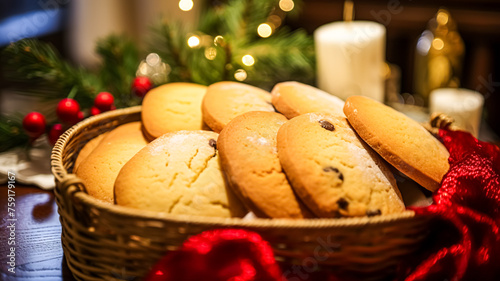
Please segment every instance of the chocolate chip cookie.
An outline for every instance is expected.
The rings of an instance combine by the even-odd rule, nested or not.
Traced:
[[[277,141],[279,158],[284,170],[296,192],[309,209],[320,217],[361,216],[370,216],[400,212],[404,210],[404,205],[392,174],[381,158],[362,141],[351,128],[345,117],[327,113],[308,113],[294,118],[285,123],[278,131]]]

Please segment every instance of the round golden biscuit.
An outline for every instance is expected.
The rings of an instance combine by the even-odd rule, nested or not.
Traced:
[[[430,191],[434,191],[438,189],[442,178],[449,168],[448,160],[449,156],[447,149],[420,124],[403,114],[381,103],[366,97],[360,96],[351,96],[346,101],[344,111],[351,125],[366,143],[368,144],[389,163],[397,169]]]
[[[73,170],[76,171],[80,165],[88,156],[99,144],[104,138],[108,133],[103,133],[94,138],[89,141],[85,145],[80,151],[75,162]]]
[[[207,87],[205,86],[192,83],[185,83],[180,82],[176,83],[170,83],[154,88],[147,93],[142,103],[142,110],[141,115],[146,137],[150,140],[152,140],[166,133],[181,130],[201,130],[205,128],[202,120],[201,107],[202,100],[206,92]]]
[[[120,126],[109,132],[102,140],[96,148],[82,162],[76,171],[76,175],[81,179],[85,186],[87,193],[96,198],[110,203],[114,203],[113,188],[115,180],[120,170],[127,161],[148,143],[142,133],[140,122],[132,122]]]
[[[252,212],[259,217],[282,218],[297,218],[312,217],[312,215],[294,193],[282,169],[277,152],[276,140],[278,129],[287,121],[286,117],[278,113],[254,111],[238,116],[229,122],[221,132],[217,142],[217,147],[220,153],[221,163],[232,189]]]
[[[345,117],[326,113],[308,113],[294,118],[282,125],[278,132],[277,140],[279,160],[295,191],[306,205],[319,217],[360,216],[369,216],[402,212],[404,205],[393,175],[380,157],[374,152],[357,136],[348,123]]]
[[[214,132],[220,132],[229,121],[241,114],[251,111],[260,111],[275,112],[274,108],[271,103],[271,97],[270,93],[259,88],[249,85],[237,82],[224,81],[215,83],[209,86],[202,103],[202,112],[204,121]]]
[[[317,88],[298,82],[283,82],[275,85],[271,92],[272,96],[272,103],[278,112],[282,113],[284,115],[289,119],[306,113],[321,112],[326,112],[343,115],[343,111],[344,101],[337,97],[329,94]]]
[[[165,134],[150,143],[127,162],[121,170],[115,182],[115,188],[116,204],[139,209],[175,214],[220,217],[244,216],[246,212],[242,204],[234,195],[226,184],[219,162],[218,152],[216,148],[218,134],[210,131],[179,131]]]

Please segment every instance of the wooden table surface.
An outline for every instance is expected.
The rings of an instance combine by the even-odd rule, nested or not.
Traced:
[[[25,186],[15,183],[15,203],[14,210],[8,208],[8,188],[6,184],[0,185],[0,214],[1,218],[0,233],[0,280],[5,281],[15,280],[20,281],[46,281],[75,280],[68,268],[64,259],[61,243],[61,227],[53,191],[44,191],[37,187]],[[8,271],[8,264],[11,247],[15,247],[15,274]],[[10,220],[9,212],[15,214],[15,221]],[[13,222],[15,230],[10,227]],[[13,239],[8,239],[14,235]],[[11,243],[15,240],[15,245]]]

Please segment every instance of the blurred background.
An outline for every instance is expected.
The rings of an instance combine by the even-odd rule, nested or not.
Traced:
[[[386,26],[387,32],[386,59],[394,68],[397,73],[395,77],[398,91],[404,98],[412,97],[418,87],[416,83],[418,56],[416,47],[424,31],[429,28],[429,21],[434,18],[440,8],[445,7],[453,20],[453,24],[463,41],[464,52],[461,56],[459,69],[456,73],[457,77],[453,82],[457,86],[478,91],[485,97],[485,106],[483,115],[486,128],[496,135],[500,135],[500,52],[500,2],[495,0],[356,0],[355,5],[355,19],[376,21]],[[99,62],[94,54],[95,40],[111,33],[126,34],[141,46],[147,35],[148,27],[160,16],[181,21],[187,25],[195,25],[201,14],[215,8],[226,0],[100,0],[1,0],[0,5],[0,48],[4,48],[14,41],[29,37],[35,37],[54,45],[64,58],[75,64],[91,68]],[[336,0],[308,0],[302,2],[298,13],[285,19],[284,23],[294,29],[304,29],[311,35],[320,26],[330,22],[342,20],[344,1]],[[6,90],[10,85],[0,74],[0,88]],[[2,98],[3,108],[7,102]]]

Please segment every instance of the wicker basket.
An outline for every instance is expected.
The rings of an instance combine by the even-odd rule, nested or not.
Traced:
[[[431,218],[416,216],[410,211],[394,215],[358,218],[293,220],[281,219],[258,219],[250,220],[184,216],[131,209],[102,202],[88,195],[83,184],[72,172],[76,157],[87,141],[122,124],[140,120],[140,106],[113,111],[89,118],[72,127],[61,136],[53,150],[51,162],[57,186],[55,191],[62,229],[62,242],[68,265],[77,280],[138,280],[148,272],[152,265],[168,251],[176,249],[189,236],[209,229],[222,228],[242,228],[258,232],[270,243],[274,250],[277,260],[286,265],[296,264],[309,266],[318,264],[320,270],[338,271],[365,279],[381,279],[391,274],[399,262],[419,248],[428,231],[428,227]]]

